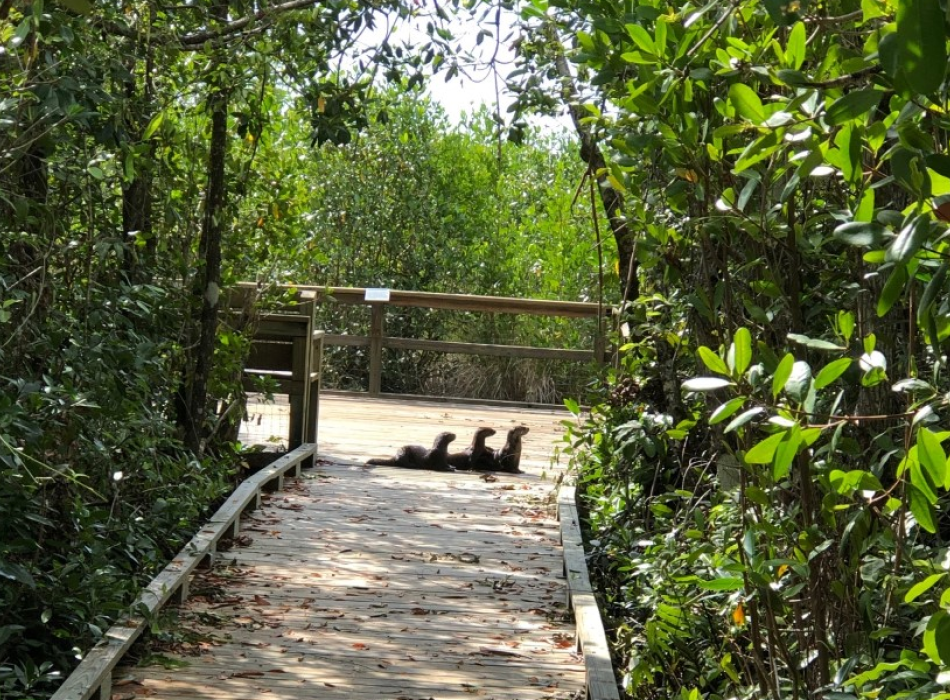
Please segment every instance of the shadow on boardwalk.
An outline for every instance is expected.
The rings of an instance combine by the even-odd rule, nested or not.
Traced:
[[[374,419],[373,405],[346,403],[334,418],[333,404],[323,406],[321,453],[317,467],[285,491],[274,494],[245,521],[236,547],[221,556],[218,566],[193,584],[195,594],[182,612],[183,627],[196,633],[190,641],[162,654],[188,664],[174,668],[153,666],[119,670],[115,692],[163,698],[257,698],[263,693],[276,698],[381,698],[404,700],[481,698],[501,700],[565,699],[583,696],[584,662],[575,652],[573,623],[567,618],[558,531],[551,502],[554,483],[541,477],[561,413],[522,413],[467,407],[395,405],[384,401]],[[504,421],[517,421],[529,418],[535,440],[526,441],[527,475],[498,475],[498,481],[486,482],[476,474],[418,472],[385,467],[360,467],[366,456],[390,454],[397,445],[446,429],[465,431],[479,421],[504,431]]]

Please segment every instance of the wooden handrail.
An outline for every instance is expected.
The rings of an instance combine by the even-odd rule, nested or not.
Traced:
[[[368,305],[379,303],[395,306],[483,312],[505,313],[565,317],[584,317],[595,318],[601,315],[610,316],[613,312],[613,307],[600,305],[596,303],[474,295],[396,290],[390,290],[390,300],[386,302],[366,302],[365,297],[366,288],[331,287],[308,285],[280,285],[285,289],[297,289],[303,302],[313,300],[320,302],[330,298],[338,303],[349,305]],[[238,288],[255,288],[254,283],[239,283]]]
[[[613,314],[614,308],[595,303],[397,290],[388,290],[388,299],[384,301],[366,300],[366,288],[332,287],[308,285],[280,285],[283,289],[295,295],[297,304],[306,304],[331,302],[344,305],[370,307],[370,331],[368,336],[342,335],[327,332],[323,344],[330,346],[359,346],[368,348],[369,368],[369,395],[378,397],[382,388],[382,349],[418,350],[513,358],[562,360],[579,362],[604,361],[605,353],[604,318]],[[598,321],[592,349],[548,348],[421,339],[387,337],[385,331],[385,310],[387,306],[423,308],[469,312],[517,314],[569,318],[592,318]],[[236,288],[245,292],[257,289],[253,283],[241,283]]]

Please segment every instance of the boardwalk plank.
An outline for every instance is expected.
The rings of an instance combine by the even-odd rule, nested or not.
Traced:
[[[574,641],[574,624],[569,618],[553,495],[559,468],[550,464],[551,447],[561,431],[564,412],[424,403],[409,404],[324,397],[321,401],[319,454],[313,471],[284,491],[264,497],[262,509],[242,519],[237,545],[220,554],[216,569],[197,575],[191,587],[195,595],[181,611],[182,629],[197,641],[161,654],[188,665],[173,669],[156,666],[120,669],[113,691],[159,698],[256,699],[262,696],[315,700],[326,698],[433,700],[572,700],[584,694],[585,668]],[[467,445],[476,426],[489,424],[499,432],[491,444],[502,445],[507,428],[528,424],[520,475],[500,474],[491,482],[470,473],[433,473],[363,465],[368,457],[391,455],[402,443],[430,444],[435,433],[448,429],[458,433],[458,450]],[[282,414],[264,426],[278,433]]]

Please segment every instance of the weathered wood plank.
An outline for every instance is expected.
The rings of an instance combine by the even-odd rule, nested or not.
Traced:
[[[508,313],[571,317],[596,317],[602,314],[608,315],[612,309],[594,303],[531,299],[474,295],[391,290],[389,304],[395,306],[500,313]],[[327,297],[332,297],[337,303],[354,305],[366,305],[364,288],[353,288],[301,286],[297,289],[314,293],[316,300],[321,301]]]
[[[591,588],[577,510],[575,489],[571,486],[561,486],[558,495],[558,512],[560,517],[562,546],[564,551],[565,571],[570,592],[570,601],[575,617],[579,648],[583,652],[587,675],[588,700],[620,700],[619,692],[611,660],[606,636],[597,603]]]

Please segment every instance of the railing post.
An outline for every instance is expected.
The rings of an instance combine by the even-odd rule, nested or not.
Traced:
[[[384,334],[384,323],[385,305],[381,303],[372,303],[371,308],[371,320],[369,346],[369,396],[378,396],[381,392],[382,352],[382,342]]]
[[[594,340],[594,345],[593,349],[595,362],[596,365],[603,365],[605,361],[605,325],[603,317],[599,317],[597,323],[597,328]]]

